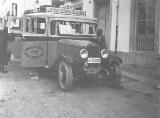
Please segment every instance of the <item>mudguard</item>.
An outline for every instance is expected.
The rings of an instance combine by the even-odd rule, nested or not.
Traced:
[[[109,54],[109,57],[107,59],[103,59],[101,65],[103,68],[108,69],[109,69],[110,65],[114,63],[115,64],[120,65],[118,64],[123,63],[122,59],[118,56],[117,55]]]
[[[109,54],[108,58],[107,59],[103,59],[102,62],[102,67],[107,68],[111,65],[110,64],[114,63],[117,64],[123,63],[122,59],[118,56],[117,55]]]
[[[61,58],[64,59],[67,63],[71,63],[70,64],[74,62],[73,58],[70,56],[68,56],[62,55]]]
[[[107,60],[109,65],[112,63],[114,63],[118,64],[123,63],[123,61],[119,56],[115,55],[110,55]]]
[[[63,55],[62,55],[58,57],[55,64],[58,64],[60,61],[64,60],[65,61],[69,64],[73,63],[74,62],[72,57]]]

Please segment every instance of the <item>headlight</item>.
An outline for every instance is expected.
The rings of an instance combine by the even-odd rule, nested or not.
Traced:
[[[101,57],[105,59],[108,57],[108,51],[106,49],[102,49],[101,52]]]
[[[83,48],[80,52],[80,55],[82,59],[84,59],[88,57],[88,50],[84,49]]]

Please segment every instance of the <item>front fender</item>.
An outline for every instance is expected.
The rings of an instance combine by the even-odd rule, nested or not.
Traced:
[[[108,60],[108,63],[117,63],[120,64],[118,63],[123,63],[123,61],[119,56],[115,55],[110,55],[107,60]]]
[[[70,64],[74,62],[73,58],[71,56],[67,56],[63,55],[62,54],[61,59],[64,59],[67,63],[71,63]]]
[[[110,66],[111,63],[117,63],[118,64],[123,63],[123,61],[119,56],[115,55],[110,55],[107,60]]]
[[[108,55],[110,56],[106,59],[103,59],[102,62],[102,67],[107,68],[113,63],[118,64],[124,63],[123,62],[123,61],[119,56],[115,55]]]

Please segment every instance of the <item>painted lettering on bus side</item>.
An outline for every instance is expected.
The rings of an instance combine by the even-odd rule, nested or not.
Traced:
[[[28,46],[30,47],[26,47],[24,51],[24,55],[29,58],[35,59],[39,58],[43,56],[45,51],[43,50],[45,49],[39,46]]]

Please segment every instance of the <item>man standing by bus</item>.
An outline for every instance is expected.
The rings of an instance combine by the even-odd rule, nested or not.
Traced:
[[[0,72],[7,73],[7,70],[6,72],[4,68],[5,66],[6,65],[7,65],[10,58],[10,54],[11,55],[9,51],[8,50],[7,46],[8,42],[8,29],[6,25],[6,24],[5,22],[4,28],[0,30]]]

